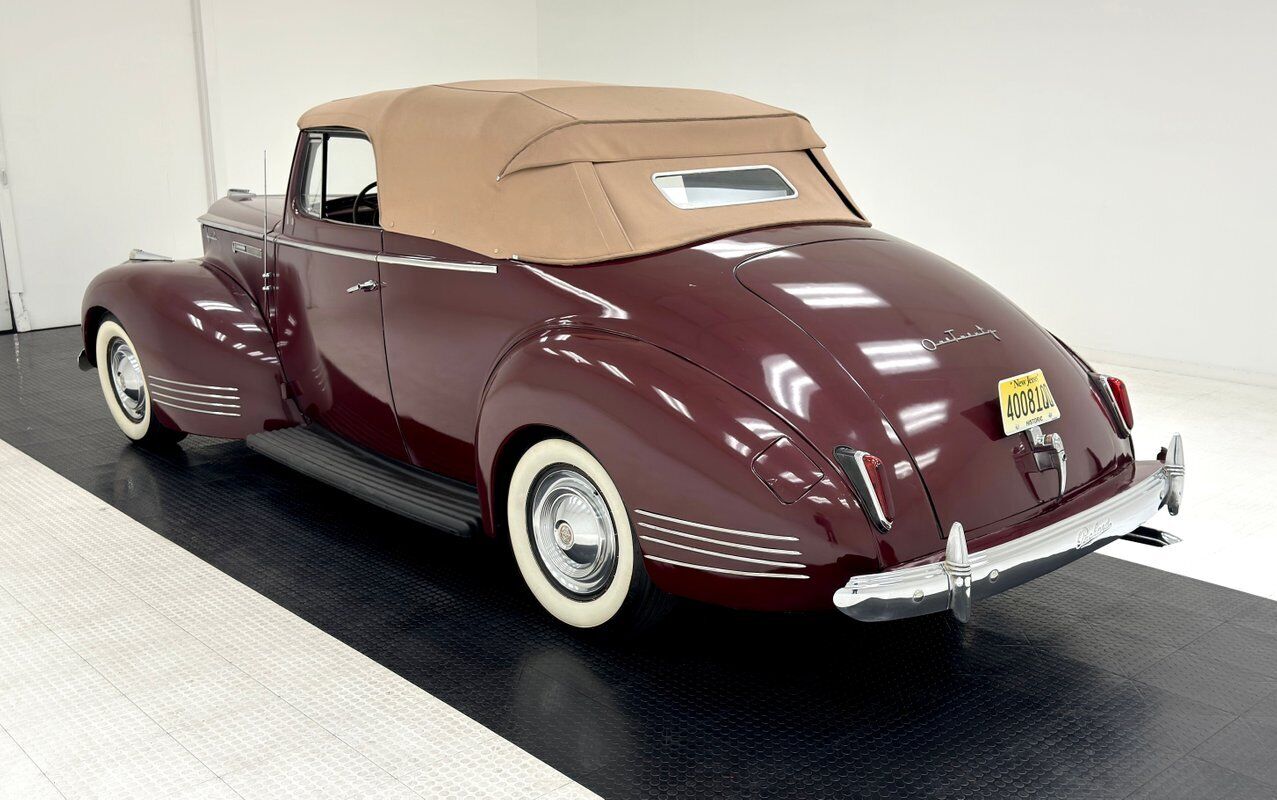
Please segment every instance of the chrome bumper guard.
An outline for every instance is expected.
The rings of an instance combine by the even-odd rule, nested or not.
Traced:
[[[855,619],[868,622],[907,618],[950,610],[961,623],[969,620],[972,603],[1046,574],[1094,550],[1103,543],[1132,533],[1164,506],[1174,515],[1179,511],[1184,485],[1184,460],[1181,436],[1175,433],[1169,446],[1158,456],[1164,465],[1139,483],[1100,504],[1034,532],[974,554],[969,554],[964,528],[956,521],[949,532],[944,559],[939,562],[855,577],[833,594],[833,603],[840,611]],[[1167,535],[1166,543],[1178,540]]]

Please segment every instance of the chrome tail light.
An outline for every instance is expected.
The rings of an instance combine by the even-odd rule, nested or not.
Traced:
[[[1103,406],[1108,412],[1119,435],[1125,439],[1134,427],[1134,418],[1128,389],[1122,379],[1097,373],[1090,373],[1093,387]]]
[[[867,452],[843,446],[835,449],[835,458],[846,474],[861,506],[870,522],[882,533],[890,531],[894,517],[894,508],[883,460]]]

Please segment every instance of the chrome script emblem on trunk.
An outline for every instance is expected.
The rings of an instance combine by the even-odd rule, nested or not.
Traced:
[[[925,338],[921,340],[922,347],[929,351],[935,351],[941,346],[981,336],[990,335],[996,340],[1001,341],[996,329],[985,329],[978,324],[975,330],[959,335],[955,335],[955,329],[947,329],[939,340]]]

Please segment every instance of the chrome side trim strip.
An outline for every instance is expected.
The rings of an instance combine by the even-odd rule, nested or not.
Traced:
[[[155,402],[160,405],[185,411],[204,414],[221,416],[236,417],[242,416],[237,412],[229,412],[195,408],[181,405],[165,400],[161,400],[157,398]]]
[[[189,398],[170,395],[152,388],[151,395],[157,399],[162,398],[167,400],[201,406],[208,406],[220,408],[230,408],[239,409],[241,406],[237,403],[222,403],[207,401],[196,400]]]
[[[801,555],[801,551],[772,548],[753,545],[749,545],[718,539],[700,536],[654,525],[646,522],[637,522],[638,526],[663,533],[703,542],[757,552],[779,555]]]
[[[234,387],[207,385],[177,381],[153,375],[148,375],[148,380],[172,385],[189,387],[199,389],[204,389],[222,391],[237,392],[238,388]]]
[[[744,571],[699,565],[645,554],[646,559],[653,561],[702,571],[755,578],[796,579],[809,579],[810,576],[803,574],[781,573],[771,573]]]
[[[388,256],[360,251],[316,244],[282,236],[277,234],[270,238],[278,244],[302,250],[384,264],[401,265],[422,268],[490,274],[496,274],[498,269],[497,264],[445,261],[426,258],[405,256]],[[200,217],[199,222],[204,225],[236,234],[263,238],[263,234],[223,223],[207,217]],[[240,248],[246,246],[235,244],[232,249],[260,258],[260,251],[254,253]]]
[[[314,244],[281,236],[277,236],[272,239],[279,244],[297,249],[359,260],[377,262],[377,254]]]
[[[785,541],[798,541],[798,537],[769,534],[719,527],[654,513],[640,509],[636,509],[635,513],[667,522],[703,529],[749,537]]]
[[[442,261],[424,258],[379,255],[376,260],[380,263],[416,267],[420,268],[492,274],[497,274],[497,265],[493,264]]]
[[[225,231],[229,233],[251,237],[260,239],[263,238],[263,232],[259,230],[256,231],[232,225],[207,215],[198,218],[197,222],[207,227]]]
[[[217,400],[238,400],[242,399],[238,395],[220,394],[193,391],[175,388],[162,383],[158,388],[171,394],[188,395],[194,397],[198,397],[211,398]]]
[[[647,535],[639,535],[641,540],[700,554],[724,559],[768,566],[785,567],[804,569],[806,564],[787,562],[782,562],[721,553],[668,541]]]

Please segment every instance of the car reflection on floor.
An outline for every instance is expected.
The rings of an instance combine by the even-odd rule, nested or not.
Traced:
[[[503,546],[443,536],[342,495],[255,455],[240,443],[191,438],[172,451],[148,451],[124,444],[103,410],[95,376],[74,370],[78,331],[68,329],[23,336],[21,360],[0,359],[0,392],[10,413],[0,415],[1,437],[241,582],[425,689],[601,795],[612,798],[698,795],[816,797],[851,791],[874,797],[940,795],[984,787],[979,793],[1126,796],[1163,771],[1192,768],[1185,755],[1240,717],[1214,702],[1229,669],[1264,676],[1277,687],[1277,654],[1265,661],[1259,634],[1243,635],[1256,620],[1277,620],[1277,603],[1102,556],[1093,556],[980,604],[972,624],[960,628],[944,617],[860,626],[836,614],[760,615],[686,604],[648,636],[625,643],[563,630],[544,615],[523,588]],[[1217,670],[1185,671],[1174,692],[1141,680],[1160,661],[1209,649]],[[1264,747],[1259,739],[1233,747]]]

